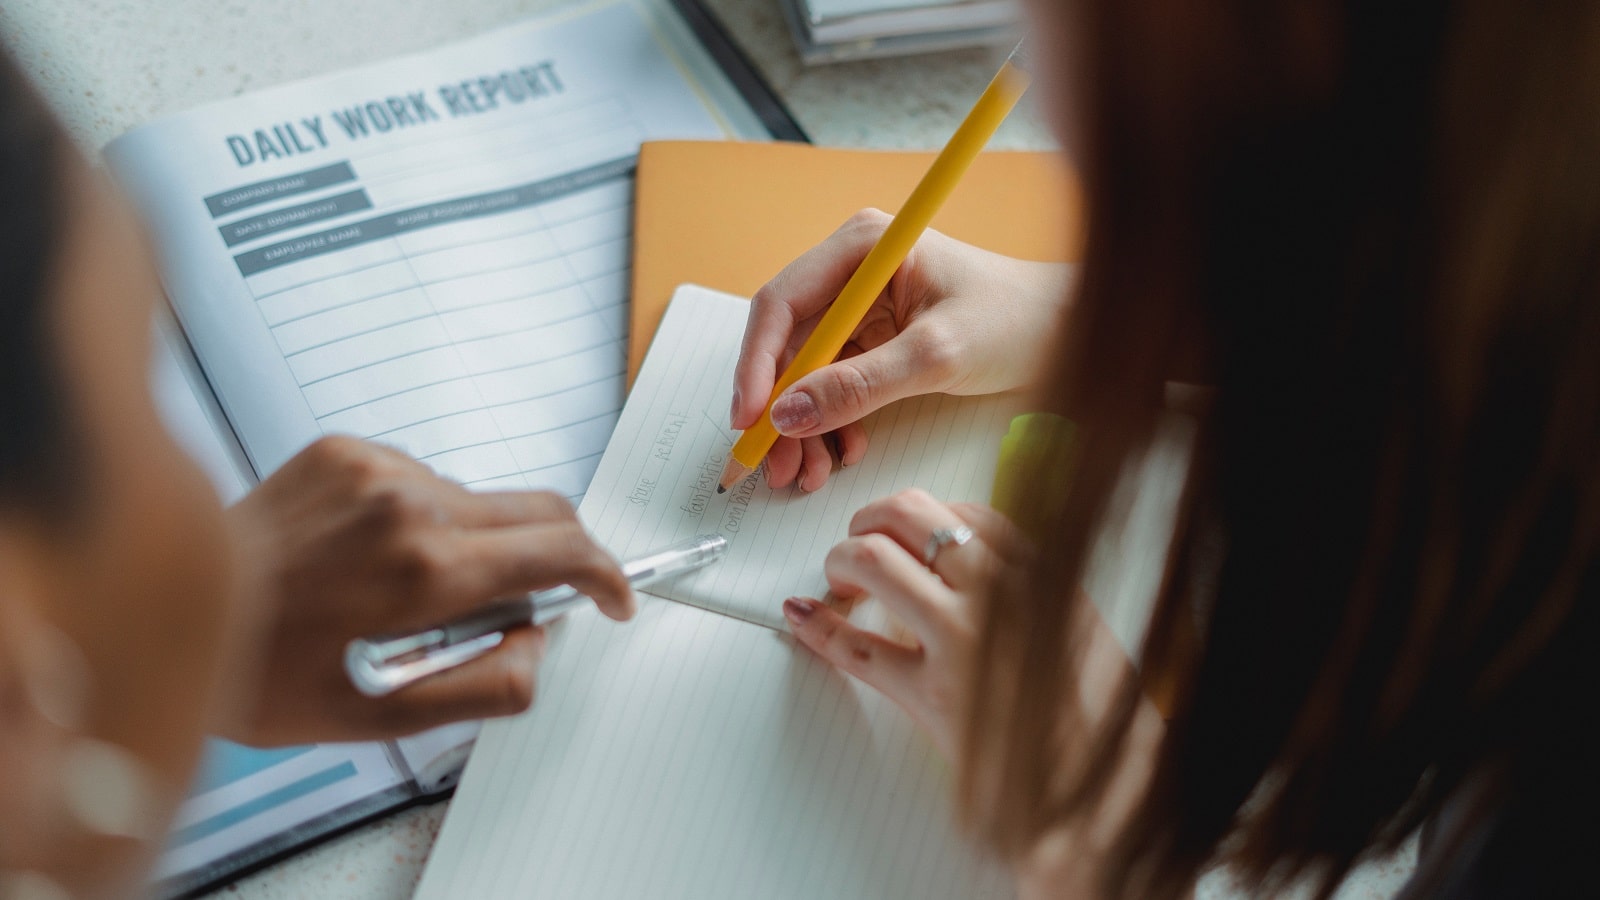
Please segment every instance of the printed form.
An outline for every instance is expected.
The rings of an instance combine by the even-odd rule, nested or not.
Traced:
[[[623,0],[512,26],[410,57],[219,102],[136,130],[107,148],[107,162],[160,241],[163,279],[182,330],[165,321],[158,327],[155,388],[170,427],[203,465],[230,503],[320,435],[348,433],[397,446],[474,489],[542,487],[581,500],[623,403],[634,161],[643,139],[765,136],[759,121],[681,21],[646,0]],[[157,894],[184,893],[330,830],[451,785],[479,726],[468,722],[383,744],[331,744],[263,752],[214,741],[159,863]]]
[[[633,168],[641,140],[724,137],[728,130],[633,5],[619,4],[561,22],[505,30],[449,48],[216,104],[133,132],[108,148],[109,163],[163,240],[164,277],[183,329],[257,473],[264,476],[323,433],[352,434],[396,446],[473,489],[551,489],[578,501],[588,485],[623,403]]]

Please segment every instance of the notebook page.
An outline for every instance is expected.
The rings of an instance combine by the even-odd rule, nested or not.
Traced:
[[[656,900],[871,898],[978,898],[1011,896],[1006,874],[959,839],[951,823],[949,772],[906,716],[879,695],[818,661],[786,635],[710,612],[646,597],[636,621],[617,625],[586,609],[569,617],[558,630],[540,673],[541,698],[527,715],[487,723],[454,800],[416,895],[419,900],[521,898],[652,898]]]
[[[268,473],[322,433],[353,434],[395,445],[474,489],[542,487],[580,498],[605,446],[622,402],[633,167],[641,140],[663,137],[723,137],[718,118],[666,52],[639,9],[625,2],[517,26],[413,56],[224,101],[136,130],[107,149],[114,173],[155,227],[169,293],[196,353],[257,472]]]
[[[587,524],[623,559],[696,534],[719,532],[729,538],[729,554],[715,565],[652,588],[650,592],[784,631],[781,600],[795,594],[820,597],[827,589],[822,566],[828,550],[846,536],[851,515],[869,502],[913,485],[947,501],[988,499],[1001,440],[1019,403],[1014,397],[962,398],[934,395],[896,403],[865,421],[872,445],[862,463],[836,471],[822,490],[810,495],[793,488],[773,492],[756,476],[718,496],[715,487],[736,434],[726,426],[734,369],[748,308],[746,300],[686,284],[678,290],[661,324],[582,509]]]

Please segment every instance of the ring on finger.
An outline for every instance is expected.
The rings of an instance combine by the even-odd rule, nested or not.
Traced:
[[[964,524],[952,527],[935,528],[931,533],[924,547],[923,556],[923,563],[931,569],[940,551],[948,546],[961,546],[970,541],[974,536],[974,530]]]

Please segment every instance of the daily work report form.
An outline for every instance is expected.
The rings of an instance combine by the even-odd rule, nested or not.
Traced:
[[[656,39],[642,10],[625,2],[530,30],[507,29],[448,49],[218,103],[135,131],[107,149],[113,172],[151,222],[162,250],[164,277],[182,327],[257,474],[264,476],[323,433],[351,434],[396,446],[473,489],[551,489],[577,501],[586,489],[623,403],[633,162],[643,139],[724,137],[734,130]]]

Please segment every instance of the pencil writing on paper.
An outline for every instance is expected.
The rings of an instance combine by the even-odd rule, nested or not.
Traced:
[[[609,550],[623,556],[696,533],[718,533],[729,540],[728,557],[715,570],[691,574],[651,592],[776,628],[785,627],[778,609],[783,595],[827,591],[822,564],[830,548],[847,535],[850,517],[866,502],[914,485],[950,501],[986,499],[999,443],[1012,412],[1010,399],[929,395],[893,405],[866,421],[875,451],[859,465],[841,472],[816,494],[767,490],[760,478],[747,478],[719,497],[714,488],[732,438],[725,425],[704,412],[725,406],[748,301],[687,287],[680,290],[653,341],[650,355],[594,481],[595,501],[585,505],[585,519],[598,534],[610,534]]]

